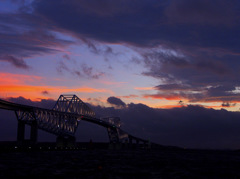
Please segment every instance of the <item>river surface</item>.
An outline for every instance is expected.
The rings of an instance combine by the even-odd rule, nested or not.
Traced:
[[[240,151],[224,151],[202,150],[102,150],[97,150],[60,151],[22,151],[0,152],[0,178],[28,177],[35,178],[89,178],[196,178],[240,178]]]

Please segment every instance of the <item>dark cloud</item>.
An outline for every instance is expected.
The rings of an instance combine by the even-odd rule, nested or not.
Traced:
[[[32,2],[33,13],[20,12],[17,14],[1,14],[2,29],[10,28],[14,30],[11,26],[13,24],[18,25],[24,30],[38,31],[43,28],[45,33],[50,31],[56,31],[73,35],[86,43],[93,52],[99,53],[99,50],[91,40],[102,42],[127,43],[139,46],[155,46],[160,45],[177,48],[180,46],[214,48],[220,48],[234,52],[239,52],[238,46],[240,45],[237,37],[239,37],[239,9],[240,3],[235,0],[216,0],[212,1],[202,0],[193,1],[187,0],[180,1],[174,0],[162,0],[164,1],[148,0],[131,1],[121,0],[116,1],[104,0],[100,1],[96,0],[87,1],[83,0],[60,1],[56,0],[49,1],[45,0],[38,0]],[[55,37],[50,40],[62,44],[66,43]],[[52,50],[50,47],[53,43],[49,43],[48,48],[38,49],[39,51]],[[13,34],[18,36],[19,29],[17,28]],[[109,48],[103,53],[113,53]],[[6,29],[3,34],[6,35]],[[44,40],[50,38],[43,38]]]
[[[94,39],[100,41],[117,42],[130,41],[140,43],[145,41],[146,43],[146,38],[150,37],[150,34],[144,32],[144,30],[152,29],[146,26],[150,18],[150,15],[154,15],[156,14],[159,18],[162,13],[157,7],[159,3],[155,1],[111,1],[105,0],[100,2],[95,0],[94,0],[89,2],[85,1],[68,1],[67,3],[63,1],[59,2],[60,1],[38,1],[34,3],[35,11],[36,14],[40,14],[51,20],[58,28],[66,29],[70,31],[81,38],[86,37]],[[158,23],[156,17],[153,16],[151,22],[155,24]],[[53,13],[53,9],[55,9],[55,13]],[[138,28],[138,33],[135,33]],[[147,16],[143,16],[144,13]]]
[[[239,21],[239,2],[234,0],[228,1],[224,0],[216,1],[197,0],[196,3],[189,0],[180,1],[168,0],[159,1],[153,0],[128,1],[122,0],[116,1],[102,0],[101,3],[97,0],[85,1],[84,0],[78,1],[73,0],[67,2],[54,0],[50,2],[46,0],[41,0],[33,3],[34,13],[45,17],[59,28],[67,30],[81,38],[91,38],[99,41],[112,42],[125,42],[137,45],[149,45],[153,46],[157,44],[172,44],[211,47],[223,47],[237,50],[236,45],[240,43],[235,37],[238,37],[239,26],[237,22]],[[228,27],[233,23],[235,28]],[[187,25],[180,21],[186,20]],[[216,24],[220,26],[215,27]]]
[[[114,105],[118,106],[123,107],[127,105],[119,98],[115,97],[111,96],[113,97],[109,97],[107,100],[107,102],[113,105]]]
[[[121,119],[123,129],[134,135],[157,142],[164,145],[171,145],[192,148],[215,148],[224,149],[228,148],[237,149],[240,147],[238,140],[238,136],[240,135],[239,128],[240,122],[238,119],[240,116],[240,112],[230,112],[222,109],[222,110],[207,109],[199,106],[188,106],[179,108],[167,109],[154,109],[142,104],[135,104],[131,103],[125,108],[120,109],[110,108],[105,108],[98,106],[92,107],[96,112],[98,116],[119,116]]]
[[[39,101],[33,101],[29,99],[27,99],[23,97],[13,98],[14,97],[10,97],[6,99],[8,100],[8,101],[20,104],[29,105],[42,108],[51,109],[53,108],[56,102],[55,100],[49,99],[45,100],[47,99],[42,99]]]
[[[8,55],[4,55],[6,56],[0,56],[0,61],[4,61],[9,63],[18,68],[27,69],[29,69],[30,68],[23,59],[14,57],[15,56]]]
[[[13,3],[17,3],[24,4],[26,0],[9,0]]]
[[[0,44],[0,56],[5,56],[9,55],[14,56],[18,58],[24,58],[38,55],[48,53],[52,53],[60,51],[59,48],[62,48],[73,43],[73,42],[57,38],[54,34],[50,32],[50,28],[47,24],[48,22],[40,17],[30,14],[22,12],[17,12],[16,14],[12,14],[8,13],[9,14],[0,13],[0,35],[1,39]]]
[[[236,87],[240,86],[239,79],[240,71],[239,73],[240,64],[237,56],[229,56],[226,60],[226,56],[222,56],[214,55],[214,53],[209,54],[205,52],[192,49],[193,54],[187,54],[183,51],[184,52],[175,52],[175,53],[162,50],[163,51],[153,50],[142,54],[142,61],[144,61],[145,67],[149,70],[143,73],[144,75],[153,77],[161,80],[161,84],[155,87],[156,90],[158,90],[158,94],[155,94],[155,97],[160,96],[158,97],[164,96],[168,97],[175,96],[181,98],[185,98],[192,102],[207,101],[217,101],[221,102],[238,101],[239,97],[238,93],[233,93]]]
[[[184,105],[184,103],[181,99],[178,103],[178,104],[183,105]]]
[[[49,95],[49,92],[45,90],[46,91],[42,91],[42,94],[47,95]]]
[[[155,89],[163,91],[181,91],[188,90],[189,88],[189,86],[185,86],[181,84],[164,84],[164,85],[162,84],[157,86],[156,85]]]
[[[189,0],[183,0],[179,1],[177,0],[173,0],[169,3],[171,4],[166,8],[165,12],[167,16],[169,21],[174,24],[178,23],[183,24],[187,24],[187,23],[199,25],[236,25],[239,18],[236,14],[236,10],[237,10],[235,6],[237,2],[236,1],[222,0],[221,1],[217,0],[207,1],[209,0],[197,0],[193,1]]]
[[[229,107],[236,106],[236,103],[234,103],[224,102],[223,104],[222,102],[222,107]]]

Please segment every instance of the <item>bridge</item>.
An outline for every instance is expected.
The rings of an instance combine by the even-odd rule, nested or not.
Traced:
[[[126,143],[130,145],[131,147],[132,143],[140,144],[138,143],[148,144],[149,141],[133,136],[121,129],[120,119],[117,117],[108,117],[99,119],[95,117],[95,112],[86,104],[79,98],[75,95],[60,95],[55,105],[52,109],[48,109],[14,103],[0,99],[0,109],[4,109],[14,111],[18,122],[17,135],[17,141],[20,146],[25,142],[25,125],[29,125],[31,127],[30,138],[30,144],[37,144],[38,129],[48,132],[57,136],[57,145],[62,146],[74,146],[76,139],[75,135],[78,125],[81,120],[96,124],[103,127],[107,129],[110,144],[117,144]]]

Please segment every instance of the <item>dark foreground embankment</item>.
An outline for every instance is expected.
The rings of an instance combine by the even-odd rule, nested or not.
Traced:
[[[202,150],[181,150],[177,149],[161,150],[145,150],[141,149],[135,150],[118,150],[96,149],[82,149],[80,150],[47,150],[41,151],[37,150],[15,151],[2,151],[0,154],[0,178],[13,178],[22,176],[24,177],[41,178],[45,177],[50,178],[116,178],[240,178],[240,151],[224,151]]]

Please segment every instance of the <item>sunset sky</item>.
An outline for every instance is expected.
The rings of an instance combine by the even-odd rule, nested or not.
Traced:
[[[21,97],[35,101],[43,99],[57,99],[60,94],[76,94],[84,101],[94,105],[109,106],[107,99],[111,96],[121,99],[125,104],[136,103],[141,103],[153,108],[170,108],[191,105],[199,105],[209,108],[219,109],[224,108],[231,111],[239,111],[240,107],[240,1],[234,0],[113,0],[0,0],[0,98]]]

